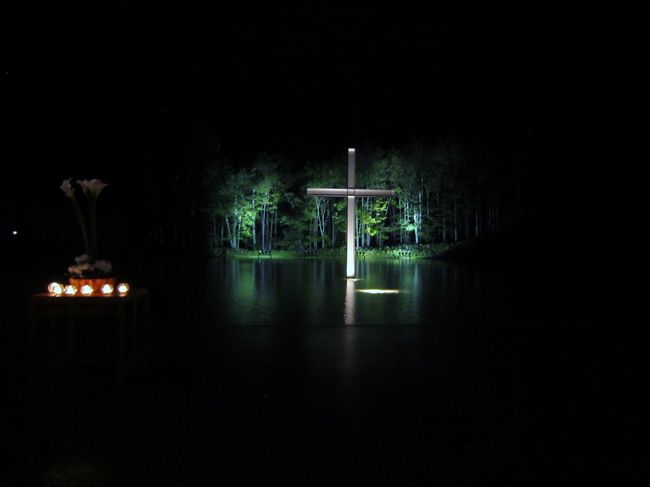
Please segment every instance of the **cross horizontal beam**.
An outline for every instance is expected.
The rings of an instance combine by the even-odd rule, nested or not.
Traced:
[[[391,197],[396,195],[395,190],[366,189],[346,188],[341,189],[331,188],[307,188],[307,195],[315,196],[338,197]]]

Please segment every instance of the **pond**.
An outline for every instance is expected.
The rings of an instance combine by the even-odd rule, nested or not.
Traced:
[[[569,278],[551,282],[534,269],[517,269],[482,268],[435,260],[395,259],[358,261],[356,280],[345,279],[345,263],[343,259],[283,259],[261,258],[257,259],[217,259],[190,264],[177,262],[166,264],[163,274],[154,279],[152,290],[166,319],[189,320],[217,325],[272,325],[289,324],[307,326],[346,325],[404,325],[472,323],[486,324],[513,321],[556,320],[559,316],[574,320],[578,315],[569,316],[569,309],[587,296],[583,291],[582,297],[568,288]],[[175,282],[173,289],[156,289],[156,282]]]
[[[271,324],[288,322],[309,325],[415,324],[427,321],[444,321],[460,310],[464,299],[480,300],[485,305],[472,307],[475,311],[489,307],[491,286],[480,286],[479,281],[483,278],[490,279],[477,273],[459,273],[458,267],[431,261],[397,260],[358,262],[357,279],[345,279],[345,264],[343,260],[267,260],[255,261],[234,260],[212,264],[209,272],[214,291],[214,315],[220,315],[225,322],[235,324]]]
[[[573,468],[580,477],[604,464],[628,471],[644,462],[620,447],[639,443],[627,441],[643,412],[630,409],[644,393],[644,341],[628,333],[608,282],[615,282],[602,264],[587,275],[587,269],[550,262],[509,265],[472,266],[436,260],[362,260],[357,263],[358,280],[346,280],[344,259],[195,259],[159,256],[130,264],[130,283],[151,289],[150,373],[132,372],[121,387],[114,385],[115,369],[89,361],[37,383],[22,380],[29,351],[17,341],[4,340],[3,363],[7,425],[3,437],[13,446],[4,475],[22,485],[60,484],[65,477],[103,479],[105,485],[216,485],[242,478],[242,484],[268,485],[269,478],[282,478],[281,485],[307,484],[316,472],[326,485],[379,484],[408,472],[411,484],[429,484],[434,477],[452,484],[502,483],[504,472],[521,484],[538,484],[540,472],[554,479]],[[602,418],[614,418],[618,451],[610,455],[601,440],[612,436]],[[20,287],[39,286],[46,271],[38,270]],[[607,317],[607,327],[574,325],[597,317]],[[106,330],[88,321],[86,331]]]

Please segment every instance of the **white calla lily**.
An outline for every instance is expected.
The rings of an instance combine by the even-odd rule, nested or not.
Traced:
[[[91,196],[95,198],[100,194],[104,187],[108,186],[108,183],[105,183],[99,179],[94,179],[90,180],[78,180],[77,182],[81,187],[84,192],[87,196]]]

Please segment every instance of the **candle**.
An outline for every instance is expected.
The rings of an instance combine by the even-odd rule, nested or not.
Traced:
[[[48,292],[55,295],[61,295],[63,292],[63,286],[57,282],[53,282],[48,285]]]
[[[71,296],[76,294],[77,293],[77,289],[76,286],[72,285],[69,284],[64,287],[64,294],[69,295]]]

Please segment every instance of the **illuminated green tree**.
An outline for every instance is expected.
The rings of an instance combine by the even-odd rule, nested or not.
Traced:
[[[336,234],[340,231],[338,225],[344,217],[344,208],[332,198],[320,197],[311,197],[306,200],[303,214],[309,221],[309,232],[306,239],[311,249],[317,247],[316,241],[320,242],[320,247],[325,248],[327,244],[336,241]],[[322,163],[308,163],[306,167],[304,189],[308,186],[317,187],[338,187],[344,183],[344,173],[341,169],[339,161],[330,161]]]
[[[355,223],[357,245],[363,247],[459,241],[498,231],[516,220],[518,196],[517,179],[510,179],[499,160],[491,161],[452,137],[424,143],[416,142],[388,149],[370,145],[359,149],[358,186],[395,189],[397,197],[386,199],[357,198],[357,219]],[[295,161],[288,162],[278,155],[259,154],[251,165],[237,168],[218,165],[207,170],[205,179],[206,203],[211,219],[211,242],[233,248],[247,247],[267,250],[276,245],[288,249],[313,249],[333,248],[344,244],[347,199],[304,197],[306,187],[341,187],[345,185],[346,174],[344,161],[339,157],[300,164]],[[179,200],[184,203],[174,210],[174,222],[179,228],[183,222],[179,216],[193,210],[193,201],[190,197]]]
[[[253,233],[252,227],[254,227],[255,217],[255,209],[252,203],[253,199],[253,193],[252,177],[250,172],[244,169],[231,170],[220,190],[220,199],[224,205],[222,209],[228,241],[232,249],[239,249],[242,238],[251,237]]]
[[[261,240],[260,244],[262,250],[270,250],[272,247],[273,239],[277,235],[278,215],[279,204],[286,193],[288,188],[287,180],[285,176],[287,171],[280,171],[282,160],[279,156],[270,156],[266,154],[259,154],[254,167],[256,180],[255,187],[255,199],[256,221],[259,221],[260,235]]]

